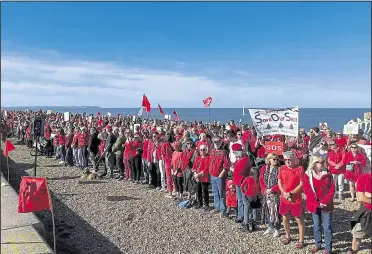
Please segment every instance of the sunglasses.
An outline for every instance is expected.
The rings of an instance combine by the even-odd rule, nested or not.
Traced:
[[[241,136],[241,133],[236,134],[239,136]]]
[[[186,143],[187,145],[191,145],[191,143]]]
[[[206,151],[206,149],[200,149],[200,151]]]
[[[350,147],[353,149],[357,149],[357,147]]]
[[[284,159],[285,162],[287,162],[291,161],[291,159]]]
[[[271,159],[274,161],[278,161],[278,159],[276,158]]]

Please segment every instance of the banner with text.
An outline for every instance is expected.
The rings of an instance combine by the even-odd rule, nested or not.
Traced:
[[[290,107],[292,108],[272,109],[249,109],[249,112],[252,119],[253,125],[257,131],[257,135],[260,136],[277,135],[275,134],[297,137],[298,135],[298,131],[299,111],[298,107]]]
[[[284,143],[282,142],[276,142],[266,141],[265,144],[265,150],[266,154],[273,153],[277,154],[278,155],[282,155],[284,151]]]

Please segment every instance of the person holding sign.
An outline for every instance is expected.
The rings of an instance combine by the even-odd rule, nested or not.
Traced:
[[[299,240],[296,245],[296,249],[302,249],[304,246],[304,240],[305,226],[303,216],[303,208],[302,191],[303,193],[302,184],[303,186],[302,179],[304,175],[304,170],[302,166],[298,166],[294,152],[289,151],[284,153],[283,155],[285,163],[279,170],[278,179],[278,185],[281,192],[280,201],[280,207],[279,209],[280,213],[283,217],[283,225],[286,235],[282,242],[285,245],[289,244],[292,240],[290,233],[289,218],[291,215],[295,218],[298,225],[299,231]]]

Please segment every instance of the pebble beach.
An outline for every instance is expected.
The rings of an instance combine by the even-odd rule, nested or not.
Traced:
[[[58,161],[44,157],[38,157],[37,164],[37,176],[47,178],[48,185],[52,195],[57,231],[57,253],[88,253],[92,254],[111,253],[127,253],[132,254],[157,253],[161,254],[170,253],[231,253],[238,254],[281,253],[285,254],[308,253],[313,245],[313,237],[311,215],[306,213],[306,225],[305,248],[301,250],[295,250],[295,246],[298,231],[295,223],[291,223],[293,230],[293,242],[286,246],[282,245],[279,240],[285,235],[282,229],[280,239],[269,236],[262,236],[266,227],[260,226],[255,233],[248,233],[240,231],[237,224],[231,219],[222,219],[218,215],[194,209],[184,209],[177,207],[174,200],[165,197],[165,193],[126,181],[121,182],[114,180],[91,180],[81,179],[82,171],[74,167],[66,167],[59,165]],[[360,203],[335,199],[336,206],[333,217],[333,226],[334,236],[332,253],[345,253],[351,248],[351,239],[349,219],[358,208]],[[10,153],[9,161],[11,170],[10,183],[18,192],[21,176],[28,175],[33,176],[34,172],[33,164],[34,160],[26,146],[18,144],[16,140],[10,140],[17,148]],[[49,211],[35,213],[45,225],[48,243],[53,247],[52,224],[51,215]],[[371,253],[366,249],[371,243],[370,239],[363,243],[362,249],[359,253]],[[6,161],[2,156],[1,169],[7,179]]]

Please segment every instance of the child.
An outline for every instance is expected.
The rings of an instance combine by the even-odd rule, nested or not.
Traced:
[[[227,180],[226,183],[226,198],[227,210],[226,212],[228,216],[232,210],[234,210],[237,216],[237,199],[235,185],[234,185],[232,180]]]

